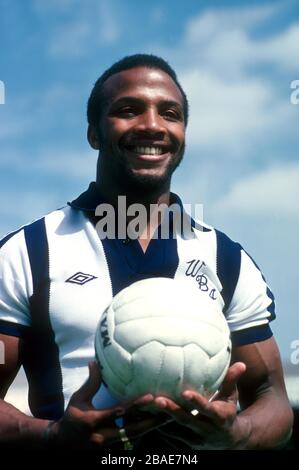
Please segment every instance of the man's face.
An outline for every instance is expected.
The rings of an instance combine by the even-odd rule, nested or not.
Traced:
[[[104,83],[106,101],[99,124],[99,142],[102,166],[108,171],[109,176],[124,187],[141,187],[145,190],[161,187],[170,182],[171,175],[182,159],[184,151],[185,127],[183,108],[183,98],[180,91],[169,75],[160,70],[143,67],[137,67],[113,75]]]

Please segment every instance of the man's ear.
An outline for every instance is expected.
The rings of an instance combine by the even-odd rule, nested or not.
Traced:
[[[100,149],[100,142],[97,129],[93,125],[89,125],[87,131],[87,138],[90,145],[93,149],[98,150]]]

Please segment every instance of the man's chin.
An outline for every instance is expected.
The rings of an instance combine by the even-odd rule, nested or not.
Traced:
[[[169,187],[171,178],[171,173],[170,175],[167,173],[162,175],[152,174],[144,172],[140,172],[128,171],[126,178],[123,179],[122,182],[128,190],[136,192],[140,192],[144,193],[155,192],[161,189],[161,190],[167,187]]]
[[[170,184],[171,176],[173,172],[171,171],[164,172],[163,174],[159,174],[145,171],[135,171],[130,168],[126,168],[124,172],[120,175],[120,185],[124,192],[130,193],[141,194],[148,194],[152,192],[159,192],[165,189],[168,189]]]
[[[134,168],[127,166],[123,167],[124,174],[122,176],[122,183],[127,185],[125,186],[130,189],[136,188],[135,190],[140,189],[144,192],[156,191],[165,188],[169,188],[172,175],[176,169],[180,164],[182,160],[182,155],[177,161],[173,161],[167,166],[163,168]]]

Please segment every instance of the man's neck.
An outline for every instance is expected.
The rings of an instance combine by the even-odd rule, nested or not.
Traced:
[[[129,216],[128,213],[128,208],[133,204],[138,204],[142,205],[146,212],[147,216],[147,221],[145,225],[139,228],[140,235],[138,240],[143,251],[145,252],[157,228],[160,224],[164,214],[159,212],[159,207],[165,207],[170,205],[170,190],[169,185],[156,191],[140,193],[131,191],[125,194],[114,185],[103,184],[102,182],[97,180],[96,184],[100,194],[105,203],[112,204],[118,214],[126,217],[126,224],[128,225],[131,220],[135,218],[135,215]],[[123,214],[119,214],[119,196],[125,197],[126,212]]]
[[[170,205],[170,188],[169,184],[166,186],[150,192],[146,191],[142,192],[138,190],[125,190],[120,189],[114,184],[106,184],[105,182],[97,180],[96,185],[101,196],[106,202],[111,204],[115,207],[118,207],[119,196],[125,197],[127,206],[138,203],[144,205],[147,209],[152,205],[158,205],[163,204]]]

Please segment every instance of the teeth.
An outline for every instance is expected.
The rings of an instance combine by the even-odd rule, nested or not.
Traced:
[[[143,155],[161,155],[163,152],[162,148],[158,147],[154,147],[146,146],[147,147],[141,146],[136,146],[133,151],[136,153]]]

